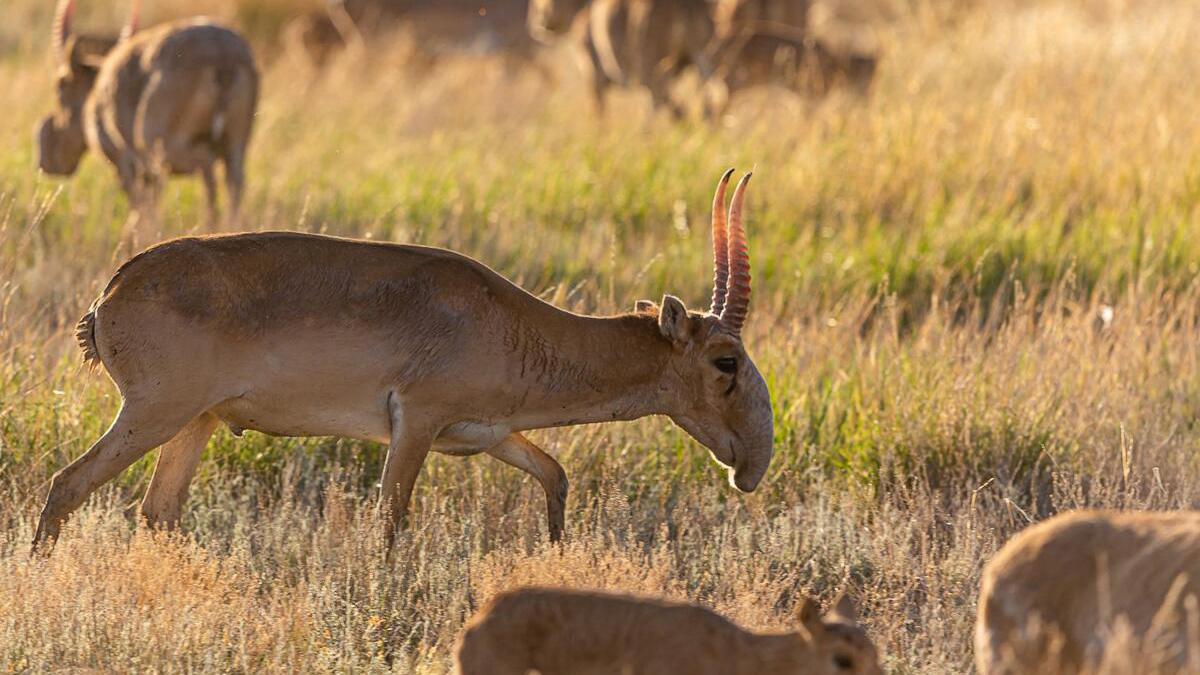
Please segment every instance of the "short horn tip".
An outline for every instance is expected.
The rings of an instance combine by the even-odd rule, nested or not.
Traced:
[[[731,177],[734,173],[736,169],[735,167],[731,167],[726,170],[723,174],[721,178],[721,183],[723,184],[728,182]]]

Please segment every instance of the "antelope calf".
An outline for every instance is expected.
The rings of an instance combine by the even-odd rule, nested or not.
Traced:
[[[43,172],[56,175],[73,175],[87,148],[103,155],[114,165],[135,213],[152,218],[161,184],[167,175],[201,173],[205,184],[211,220],[217,221],[215,164],[223,161],[231,218],[236,214],[243,188],[245,156],[256,105],[259,78],[249,46],[236,32],[203,19],[181,20],[141,31],[137,30],[138,0],[134,0],[130,21],[120,39],[76,34],[70,29],[75,0],[59,0],[52,40],[59,60],[56,109],[42,121],[38,134],[39,165]]]
[[[821,618],[816,602],[802,597],[797,610],[798,627],[793,633],[755,634],[702,607],[625,596],[554,589],[528,588],[498,595],[468,623],[457,649],[458,675],[523,675],[532,669],[543,675],[740,675],[881,675],[876,649],[856,620],[851,605],[843,599],[830,614]]]
[[[1200,512],[1123,513],[1079,510],[1032,526],[1013,537],[984,568],[975,636],[976,662],[980,675],[1090,672],[1098,665],[1122,625],[1137,642],[1148,639],[1169,655],[1167,671],[1175,672],[1169,661],[1186,657],[1188,625],[1200,620],[1196,600],[1200,585]],[[1190,645],[1192,660],[1198,657],[1196,644]]]
[[[731,170],[720,180],[713,206],[715,284],[710,311],[689,311],[677,297],[664,295],[661,305],[639,300],[633,313],[599,318],[560,310],[521,289],[478,261],[450,250],[280,232],[175,239],[146,250],[123,264],[78,326],[77,336],[87,362],[102,365],[121,391],[123,406],[108,431],[84,454],[53,477],[34,543],[56,538],[60,525],[91,493],[150,450],[163,445],[142,508],[151,524],[176,521],[204,446],[218,424],[286,436],[341,436],[389,443],[381,484],[389,537],[406,511],[418,472],[430,450],[456,455],[488,454],[534,475],[546,490],[552,539],[561,534],[566,481],[559,464],[520,433],[532,429],[666,415],[710,450],[717,461],[732,469],[732,483],[743,492],[756,489],[772,457],[773,419],[769,390],[744,348],[741,335],[750,300],[750,266],[742,213],[749,173],[739,182],[726,216],[723,203]]]

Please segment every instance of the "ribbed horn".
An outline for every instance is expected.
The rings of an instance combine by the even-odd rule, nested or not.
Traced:
[[[729,272],[728,247],[728,232],[726,220],[726,212],[725,195],[728,182],[735,169],[730,167],[723,175],[716,190],[712,207],[712,237],[714,260],[714,285],[710,313],[719,316],[724,308],[727,291]]]
[[[133,35],[139,30],[140,24],[140,18],[141,0],[132,0],[129,18],[122,30],[120,34],[120,40],[124,41]]]
[[[70,33],[74,10],[74,0],[59,0],[56,9],[54,21],[52,28],[52,47],[59,58],[65,60],[66,56],[64,52],[67,39]]]
[[[728,219],[729,287],[724,308],[720,316],[720,322],[723,328],[735,336],[739,336],[748,311],[751,292],[750,262],[748,252],[748,244],[743,222],[743,206],[745,190],[753,173],[747,173],[739,182],[732,197]]]

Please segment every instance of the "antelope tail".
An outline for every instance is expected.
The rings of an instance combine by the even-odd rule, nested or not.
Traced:
[[[95,340],[95,313],[94,309],[84,315],[77,324],[75,334],[76,340],[83,354],[84,363],[93,366],[100,363],[100,357]]]

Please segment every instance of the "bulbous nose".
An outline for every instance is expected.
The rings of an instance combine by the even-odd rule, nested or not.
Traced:
[[[53,121],[51,117],[46,117],[40,124],[36,135],[37,139],[38,165],[41,170],[48,173],[54,173],[49,157],[50,155],[49,148],[52,141],[51,135],[53,132]]]
[[[744,493],[749,493],[754,491],[760,483],[765,471],[751,472],[734,470],[732,483],[736,489]]]
[[[733,470],[732,483],[737,490],[748,493],[752,492],[757,488],[768,469],[773,451],[771,442],[769,439],[766,444],[737,453],[737,463]]]
[[[82,138],[77,143],[72,141],[70,126],[60,126],[52,114],[42,121],[37,132],[38,165],[42,172],[52,175],[66,176],[74,173],[80,161],[84,149]]]
[[[755,490],[768,470],[773,454],[774,430],[774,417],[769,392],[765,382],[760,375],[758,379],[758,400],[746,417],[747,424],[742,428],[740,438],[745,440],[737,449],[732,481],[734,487],[743,492],[751,492]]]

